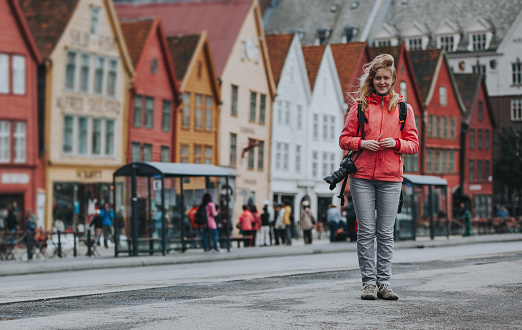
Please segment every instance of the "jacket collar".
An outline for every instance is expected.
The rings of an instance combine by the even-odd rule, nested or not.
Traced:
[[[374,92],[366,98],[369,103],[376,103],[380,104],[384,98],[384,103],[388,103],[391,98],[391,93],[387,95],[383,96],[379,96]]]

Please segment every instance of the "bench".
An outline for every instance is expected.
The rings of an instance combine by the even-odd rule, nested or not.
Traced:
[[[231,242],[237,242],[237,247],[240,248],[241,241],[242,243],[243,241],[243,245],[245,248],[245,241],[249,240],[250,244],[249,246],[254,246],[253,237],[252,235],[245,235],[243,236],[230,236],[229,238]],[[220,237],[219,240],[221,241],[225,241],[226,243],[227,238],[228,237]]]

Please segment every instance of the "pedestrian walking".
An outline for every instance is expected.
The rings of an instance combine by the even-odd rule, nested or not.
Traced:
[[[261,228],[260,232],[259,239],[260,246],[266,246],[271,245],[270,238],[270,214],[268,210],[268,205],[265,204],[263,208],[263,212],[261,215]]]
[[[95,229],[94,242],[97,246],[101,246],[101,238],[103,231],[102,219],[101,219],[100,215],[101,211],[98,209],[96,209],[94,215],[94,216],[90,224],[90,228],[94,226]]]
[[[102,221],[102,225],[104,241],[104,246],[105,248],[109,248],[111,244],[112,240],[112,233],[113,233],[112,229],[114,217],[114,211],[110,208],[108,203],[104,203],[104,207],[101,209],[100,213],[100,217]]]
[[[360,152],[355,164],[358,169],[356,173],[350,174],[350,187],[358,222],[358,235],[357,248],[363,286],[361,299],[377,299],[377,297],[395,301],[398,297],[390,287],[391,274],[391,263],[394,247],[394,226],[397,213],[403,178],[403,154],[413,155],[417,153],[419,145],[414,113],[411,105],[407,105],[406,117],[401,123],[399,112],[403,97],[394,91],[397,76],[393,57],[387,53],[375,57],[373,61],[363,67],[364,73],[359,90],[352,98],[353,102],[339,140],[340,149]],[[359,104],[362,111],[361,118],[365,124],[363,132],[359,132]],[[375,253],[374,243],[377,238],[377,253]],[[375,268],[375,256],[378,262]]]
[[[253,233],[253,229],[254,217],[248,206],[246,204],[242,206],[243,211],[239,218],[238,227],[241,231],[244,237],[245,237],[244,244],[245,247],[251,246],[253,243],[252,239]]]
[[[285,225],[283,220],[285,212],[285,210],[282,206],[281,204],[277,204],[276,207],[276,219],[274,225],[274,229],[275,245],[285,244]]]
[[[201,227],[203,231],[202,236],[202,243],[204,251],[206,252],[210,251],[209,236],[212,237],[213,245],[213,251],[217,252],[221,252],[219,248],[219,233],[217,228],[217,224],[215,218],[219,215],[216,209],[216,205],[212,201],[212,197],[210,193],[205,193],[203,196],[202,201],[199,207],[204,208],[207,216],[207,224],[202,225]]]
[[[315,219],[312,214],[310,210],[310,204],[307,200],[302,203],[302,209],[300,215],[300,224],[302,231],[303,229],[303,234],[304,244],[312,244],[313,239],[312,238],[312,230],[314,227],[315,223]]]
[[[263,203],[264,207],[266,206],[268,214],[269,232],[269,245],[272,245],[272,240],[275,236],[274,232],[275,216],[275,212],[274,208],[270,205],[270,201],[266,199]]]
[[[251,205],[250,208],[252,214],[254,218],[253,227],[252,225],[253,239],[254,245],[257,246],[261,245],[259,241],[261,228],[262,226],[262,222],[261,217],[255,205]]]
[[[284,211],[283,222],[285,226],[285,244],[288,245],[292,245],[292,226],[293,222],[292,215],[292,209],[288,200],[283,201],[284,207]]]

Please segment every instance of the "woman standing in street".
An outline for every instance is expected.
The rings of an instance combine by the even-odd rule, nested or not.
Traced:
[[[406,119],[402,131],[399,116],[399,104],[403,98],[395,92],[396,74],[393,56],[383,53],[365,66],[361,86],[355,96],[339,140],[340,147],[344,150],[361,151],[355,163],[358,172],[350,175],[350,187],[358,222],[358,231],[357,248],[363,286],[361,298],[371,300],[378,298],[390,300],[395,300],[399,298],[390,287],[391,274],[391,263],[394,247],[394,228],[403,178],[403,154],[414,155],[418,150],[418,136],[412,107],[408,103]],[[361,105],[365,122],[364,141],[359,133],[358,104]],[[377,264],[375,268],[375,257],[374,242],[377,238]]]
[[[205,193],[202,199],[202,203],[199,207],[204,207],[207,215],[207,224],[200,227],[203,229],[202,237],[202,241],[204,252],[208,252],[210,250],[209,237],[211,235],[213,242],[213,250],[217,252],[221,252],[219,249],[219,241],[217,225],[215,219],[216,216],[218,215],[215,204],[212,202],[212,198],[210,193]]]

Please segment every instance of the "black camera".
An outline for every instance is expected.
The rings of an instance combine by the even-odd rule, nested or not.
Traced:
[[[343,179],[349,175],[357,172],[357,168],[351,158],[353,153],[351,152],[345,155],[340,163],[340,168],[332,173],[330,176],[323,178],[326,182],[330,184],[329,190],[333,190],[336,186],[336,184],[341,182]]]

